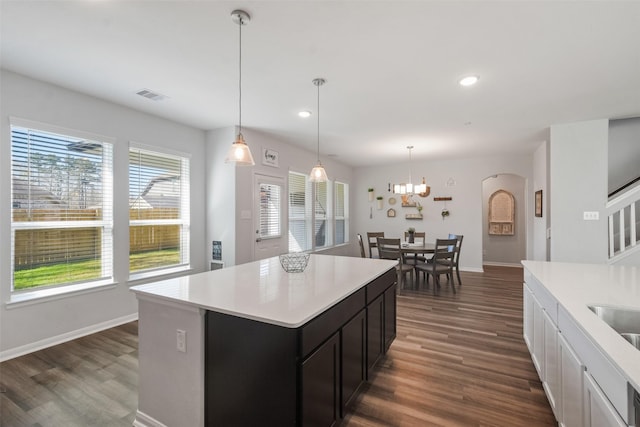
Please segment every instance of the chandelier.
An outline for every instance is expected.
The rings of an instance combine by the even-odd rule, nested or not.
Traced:
[[[393,192],[397,194],[404,195],[412,195],[416,194],[422,197],[427,197],[430,193],[430,187],[426,186],[426,181],[424,177],[422,178],[422,182],[418,184],[413,184],[411,168],[412,159],[411,156],[411,150],[415,147],[411,146],[406,146],[409,151],[409,182],[407,183],[393,184]]]

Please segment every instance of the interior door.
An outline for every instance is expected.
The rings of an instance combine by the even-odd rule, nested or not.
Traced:
[[[254,179],[254,201],[255,235],[254,260],[259,260],[279,255],[287,252],[288,245],[286,229],[284,218],[286,218],[285,203],[287,199],[287,195],[284,184],[284,178],[255,174]]]

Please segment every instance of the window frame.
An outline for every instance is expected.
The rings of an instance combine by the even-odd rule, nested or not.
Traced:
[[[132,150],[146,153],[153,156],[173,158],[179,161],[181,166],[180,186],[179,219],[152,219],[132,220],[129,214],[128,229],[129,242],[130,241],[132,227],[155,225],[159,226],[168,225],[179,225],[180,259],[179,263],[140,270],[131,271],[131,252],[129,246],[128,262],[127,267],[129,274],[129,280],[133,281],[160,276],[190,269],[190,211],[191,197],[190,190],[191,154],[130,141],[127,152],[128,156],[127,164],[128,170],[128,212],[130,212],[131,188],[130,182],[131,178],[131,165],[130,158]]]
[[[341,181],[335,180],[334,183],[334,229],[334,245],[348,244],[350,242],[349,235],[349,184]],[[344,221],[344,241],[338,243],[338,228],[337,224],[340,220]],[[338,187],[343,186],[342,204],[343,202],[343,215],[338,215],[337,208],[339,204],[338,198],[339,194]]]
[[[343,181],[333,180],[327,180],[326,185],[326,200],[321,201],[327,205],[323,206],[327,214],[319,215],[317,212],[318,183],[313,183],[309,181],[308,174],[301,173],[293,170],[288,171],[287,186],[288,204],[287,225],[289,240],[288,245],[289,251],[293,251],[291,240],[294,236],[291,231],[292,227],[292,221],[304,221],[305,234],[308,244],[308,248],[303,248],[302,251],[307,252],[313,252],[320,251],[341,245],[349,243],[349,184]],[[291,175],[305,178],[305,187],[304,200],[305,208],[303,217],[298,211],[294,217],[291,206]],[[337,196],[336,185],[344,185],[344,216],[336,217]],[[316,226],[316,222],[325,220],[325,244],[321,246],[316,244],[316,237],[315,232]],[[337,243],[337,229],[336,220],[345,220],[344,242]]]
[[[55,296],[114,284],[114,264],[113,257],[114,247],[113,234],[114,222],[113,189],[114,153],[115,139],[102,135],[14,117],[9,117],[10,144],[9,151],[11,160],[10,169],[11,189],[10,194],[11,206],[10,229],[11,236],[10,251],[10,269],[11,275],[9,304],[17,303],[45,297]],[[79,139],[101,144],[102,158],[100,162],[101,172],[101,219],[95,220],[14,221],[13,207],[14,199],[14,177],[18,177],[14,165],[14,143],[13,136],[14,128],[21,128],[34,133],[52,134],[71,139]],[[31,230],[65,230],[95,228],[99,229],[101,242],[100,253],[100,278],[90,279],[43,285],[22,289],[15,289],[16,231]]]

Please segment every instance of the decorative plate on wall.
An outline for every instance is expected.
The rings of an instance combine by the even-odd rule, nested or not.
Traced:
[[[388,202],[390,205],[394,205],[396,202],[396,198],[394,197],[389,197]]]

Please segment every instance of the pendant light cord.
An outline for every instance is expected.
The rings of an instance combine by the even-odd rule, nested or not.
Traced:
[[[318,80],[317,87],[317,160],[319,164],[320,162],[319,156],[320,136],[320,86],[321,84]]]
[[[413,187],[412,174],[412,158],[411,151],[413,147],[414,146],[408,146],[410,159],[409,167],[410,177],[410,181],[409,181]]]
[[[242,130],[242,27],[244,23],[242,16],[240,16],[238,25],[239,27],[239,127],[238,125],[239,130],[238,133],[241,134]]]

